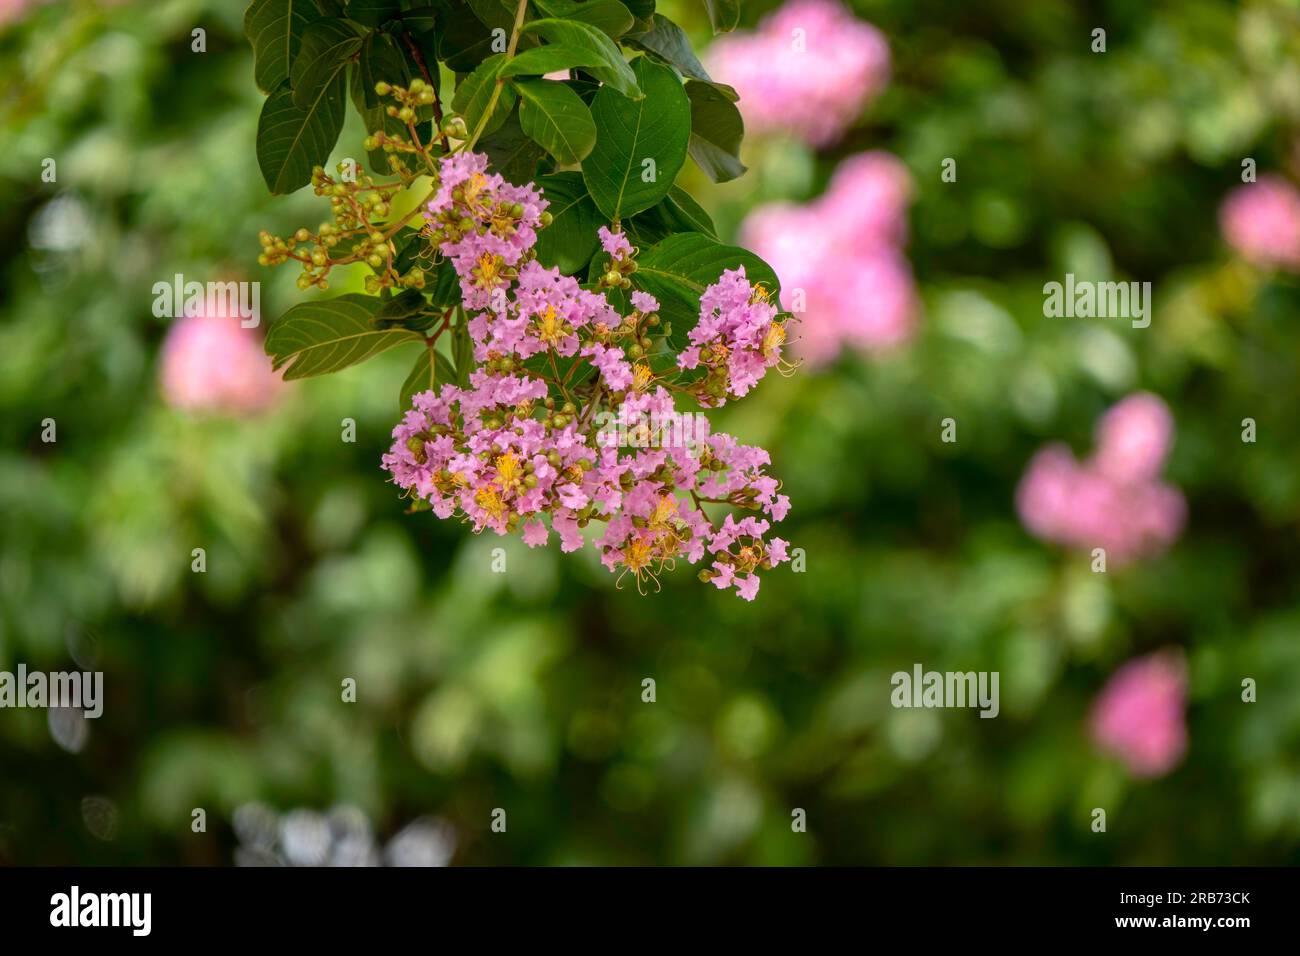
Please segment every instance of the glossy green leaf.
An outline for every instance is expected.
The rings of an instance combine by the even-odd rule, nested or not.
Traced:
[[[590,153],[595,144],[596,128],[589,109],[578,96],[562,82],[535,79],[516,81],[515,86],[521,98],[519,117],[522,131],[540,145],[562,165],[577,164]]]
[[[508,62],[500,71],[501,75],[506,77],[523,76],[538,76],[560,70],[582,67],[600,67],[604,61],[603,55],[589,47],[560,43],[541,46],[522,52]]]
[[[689,143],[690,155],[705,173],[715,182],[725,182],[738,178],[747,169],[738,157],[744,132],[743,118],[729,94],[730,88],[722,88],[708,82],[688,80],[685,85],[691,108],[691,135]]]
[[[694,52],[691,42],[680,26],[661,14],[655,13],[651,21],[651,30],[634,38],[633,44],[648,51],[674,67],[685,76],[709,82],[709,76]]]
[[[674,70],[643,57],[636,61],[634,70],[645,97],[633,102],[609,87],[602,87],[593,98],[592,112],[597,132],[596,146],[583,164],[583,173],[589,192],[609,221],[616,221],[654,206],[668,193],[685,160],[690,134],[690,102]]]
[[[463,116],[470,131],[478,130],[495,92],[502,67],[508,62],[505,53],[492,56],[485,60],[467,77],[458,85],[452,104],[454,110]],[[500,127],[514,106],[516,92],[508,85],[503,85],[481,132],[488,133]]]
[[[302,303],[291,308],[272,325],[266,336],[265,351],[273,357],[273,367],[277,370],[288,364],[283,378],[287,380],[304,378],[336,371],[359,363],[387,349],[408,341],[419,341],[424,338],[420,333],[404,328],[377,329],[372,321],[382,301],[373,295],[349,294],[334,299]]]
[[[548,17],[582,21],[595,27],[610,37],[616,39],[632,29],[635,22],[633,15],[625,5],[617,0],[587,0],[583,3],[572,0],[534,0],[534,5]]]
[[[565,275],[572,275],[584,269],[599,246],[597,229],[606,222],[588,193],[581,174],[576,172],[563,172],[542,177],[537,181],[550,205],[546,208],[552,217],[552,224],[539,230],[536,248],[538,260],[547,267],[558,266]]]
[[[456,382],[455,373],[446,357],[432,348],[426,346],[421,352],[401,388],[399,395],[399,407],[404,411],[411,407],[413,395],[430,390],[436,390],[444,384]]]
[[[309,23],[319,18],[319,13],[310,0],[253,0],[244,15],[244,30],[254,52],[254,79],[259,88],[268,93],[275,91],[290,78],[292,65],[299,50],[303,33]]]
[[[292,92],[287,82],[267,99],[260,114],[256,140],[257,159],[264,179],[272,193],[282,194],[294,191],[310,182],[313,166],[325,164],[338,138],[343,124],[346,75],[340,73],[317,93],[306,109],[294,105]]]
[[[406,125],[396,118],[388,116],[374,87],[380,80],[405,86],[409,82],[410,76],[405,60],[395,46],[395,41],[386,34],[376,31],[364,38],[355,66],[351,73],[351,97],[354,107],[360,115],[368,133],[381,131],[396,135],[407,135]],[[387,154],[380,148],[367,154],[371,169],[386,174],[390,172]]]
[[[620,49],[612,40],[597,28],[581,21],[547,18],[526,23],[523,29],[527,33],[534,33],[554,44],[590,49],[599,54],[603,65],[585,68],[595,77],[626,96],[635,98],[641,95],[636,76],[624,58]]]
[[[522,183],[534,179],[538,163],[545,155],[545,150],[523,132],[519,119],[519,114],[517,110],[510,114],[498,130],[481,138],[476,148],[488,156],[490,168],[514,183]]]
[[[323,19],[308,25],[302,37],[300,50],[292,66],[291,77],[295,105],[305,110],[325,86],[330,84],[348,65],[352,57],[359,52],[364,40],[346,21],[335,19]]]

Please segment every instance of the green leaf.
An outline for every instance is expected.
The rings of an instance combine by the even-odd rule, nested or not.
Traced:
[[[654,13],[656,4],[655,0],[622,0],[636,19],[643,21],[648,21]]]
[[[549,44],[531,49],[518,54],[501,69],[500,74],[505,77],[524,76],[538,76],[559,70],[580,67],[600,67],[605,59],[600,53],[589,48],[560,43]]]
[[[289,79],[293,62],[299,50],[302,36],[308,24],[320,16],[310,0],[254,0],[245,12],[244,29],[254,52],[254,79],[259,88],[270,94]]]
[[[284,375],[285,380],[299,379],[336,371],[359,363],[385,350],[408,341],[419,341],[424,338],[420,333],[401,328],[377,329],[372,320],[380,305],[378,297],[351,293],[334,299],[299,304],[291,308],[272,325],[266,336],[265,351],[273,357],[273,368],[277,370],[291,362]]]
[[[744,266],[748,280],[753,284],[763,283],[774,302],[779,299],[779,282],[773,269],[756,255],[741,248],[722,244],[704,234],[687,232],[668,237],[650,249],[642,251],[637,259],[638,270],[631,275],[634,284],[655,296],[661,304],[661,314],[672,326],[671,344],[678,349],[685,347],[687,332],[698,323],[700,294],[726,270]]]
[[[403,410],[411,407],[413,395],[428,390],[437,390],[439,383],[447,384],[455,381],[455,374],[445,356],[427,346],[421,352],[414,365],[403,384],[399,396],[399,407]]]
[[[637,97],[641,95],[636,76],[625,60],[618,46],[607,36],[597,28],[581,21],[548,18],[532,21],[523,26],[524,33],[538,33],[550,43],[590,49],[599,54],[603,65],[586,68],[593,76],[629,97]]]
[[[346,75],[339,72],[332,81],[322,88],[307,108],[300,108],[293,103],[293,92],[286,82],[266,100],[260,115],[256,140],[257,159],[265,181],[273,194],[287,194],[310,182],[313,166],[325,164],[339,136],[343,124]]]
[[[429,302],[419,290],[407,289],[399,294],[383,301],[380,307],[375,313],[373,322],[376,329],[403,328],[418,332],[425,332],[440,316],[429,309]]]
[[[373,27],[385,22],[399,15],[401,11],[401,0],[348,0],[346,14],[348,18],[364,25]]]
[[[490,29],[499,27],[505,30],[508,35],[513,26],[514,3],[507,0],[467,0],[468,5],[477,19]]]
[[[534,3],[547,17],[576,20],[590,24],[612,38],[616,39],[632,29],[635,21],[633,15],[625,5],[617,0],[587,0],[587,2],[575,2],[575,0],[534,0]]]
[[[650,52],[674,67],[685,76],[707,82],[711,79],[694,53],[690,40],[680,26],[661,14],[655,13],[651,21],[651,30],[635,38],[634,45]]]
[[[649,245],[675,233],[688,232],[699,232],[717,240],[716,228],[709,214],[681,187],[674,185],[665,198],[652,208],[632,218],[627,224],[629,235],[636,234],[638,244]]]
[[[517,110],[513,111],[499,130],[482,138],[476,148],[488,156],[490,167],[512,183],[522,183],[534,179],[538,163],[545,155],[545,150],[522,131]]]
[[[652,207],[667,194],[684,162],[690,135],[690,102],[675,72],[644,57],[636,61],[635,72],[645,98],[632,102],[607,86],[596,92],[591,108],[598,135],[595,147],[583,165],[583,173],[589,192],[609,221],[617,221]]]
[[[365,38],[358,54],[356,66],[352,72],[351,97],[355,108],[360,115],[368,133],[383,131],[390,134],[406,136],[406,125],[396,118],[388,116],[373,88],[380,80],[404,86],[409,82],[410,76],[405,60],[388,35],[375,30]],[[391,173],[387,154],[381,149],[370,151],[368,158],[372,170],[385,174]]]
[[[535,79],[515,81],[515,85],[521,97],[519,116],[522,131],[544,148],[562,165],[577,164],[590,153],[595,144],[596,128],[589,109],[578,96],[562,82]]]
[[[553,218],[551,225],[539,230],[536,248],[538,260],[547,267],[558,266],[563,274],[572,275],[585,268],[599,245],[597,230],[605,221],[587,191],[580,172],[563,172],[541,177],[537,181],[549,203],[547,210]]]
[[[711,83],[688,79],[684,87],[691,104],[691,135],[689,143],[689,154],[713,182],[724,182],[736,179],[747,169],[738,157],[744,132],[743,119],[733,100],[728,96],[726,91]]]
[[[476,68],[482,60],[500,51],[492,49],[494,40],[492,25],[509,33],[513,22],[502,9],[501,19],[490,26],[485,24],[464,0],[445,0],[447,15],[439,21],[437,36],[437,58],[445,63],[451,69],[458,72],[469,72]]]
[[[306,110],[322,88],[331,83],[347,66],[351,57],[359,51],[365,41],[346,21],[335,19],[324,19],[308,25],[302,36],[300,51],[293,64],[291,72],[291,83],[294,93],[294,105]]]
[[[455,381],[463,388],[468,387],[470,374],[474,367],[473,344],[466,325],[462,323],[454,328],[452,335],[452,355],[455,367]]]
[[[476,131],[492,99],[501,70],[507,61],[505,54],[501,53],[487,58],[467,77],[457,87],[452,105],[454,110],[462,115],[470,131]],[[482,131],[489,133],[499,128],[509,114],[515,103],[515,91],[505,84],[492,108],[492,113]]]
[[[741,8],[741,0],[704,0],[714,35],[734,30],[739,23]]]

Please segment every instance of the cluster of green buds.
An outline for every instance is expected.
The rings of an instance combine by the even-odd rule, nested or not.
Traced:
[[[390,236],[397,230],[386,227],[381,222],[389,216],[393,195],[405,187],[406,182],[378,184],[367,174],[359,174],[350,160],[338,165],[338,177],[332,176],[319,166],[313,170],[311,183],[317,196],[329,197],[333,221],[321,222],[315,231],[302,226],[286,239],[263,230],[259,236],[262,247],[258,260],[264,266],[280,265],[290,260],[300,262],[303,271],[296,282],[300,289],[328,288],[328,275],[334,267],[363,261],[376,273],[366,277],[366,290],[372,294],[386,287],[423,288],[425,281],[424,271],[416,265],[403,275],[393,269],[395,249]]]
[[[632,285],[630,276],[637,271],[637,264],[631,256],[619,260],[611,257],[607,261],[598,283],[601,288],[619,288],[625,290],[630,289]]]
[[[468,135],[465,122],[460,116],[448,115],[433,131],[432,141],[426,144],[421,141],[416,125],[429,117],[428,108],[432,108],[434,118],[438,117],[438,98],[434,87],[423,79],[413,78],[407,88],[381,81],[374,86],[378,96],[391,98],[395,101],[385,107],[385,114],[406,125],[410,138],[385,130],[378,130],[365,140],[364,145],[367,151],[382,150],[388,154],[388,163],[393,172],[400,175],[411,175],[401,154],[418,154],[426,169],[432,169],[434,156],[453,139],[464,140]]]

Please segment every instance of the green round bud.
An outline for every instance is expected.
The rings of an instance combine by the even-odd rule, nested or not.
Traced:
[[[387,96],[391,91],[391,86],[386,82],[381,81],[375,84],[375,93],[381,96]]]

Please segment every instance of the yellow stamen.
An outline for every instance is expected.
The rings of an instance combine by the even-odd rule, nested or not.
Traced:
[[[652,557],[652,540],[647,538],[635,538],[626,545],[623,552],[623,561],[627,568],[638,574],[642,570],[648,566]]]
[[[557,315],[553,306],[548,305],[545,311],[538,319],[539,330],[538,335],[540,339],[550,345],[558,344],[559,340],[564,336],[563,323]]]
[[[762,354],[766,358],[778,353],[786,341],[786,333],[783,324],[773,322],[765,335],[762,344]]]
[[[632,386],[635,391],[642,392],[648,387],[653,379],[653,374],[648,364],[644,363],[637,363],[633,369],[633,379]]]
[[[496,489],[490,485],[486,485],[476,491],[475,496],[476,503],[494,520],[500,520],[505,512],[505,505]]]
[[[500,267],[504,262],[499,257],[485,252],[479,259],[476,270],[478,274],[478,285],[482,287],[495,287],[498,282]]]
[[[496,482],[504,489],[510,488],[520,480],[520,471],[519,462],[514,453],[508,452],[495,458],[495,466],[497,470]]]

